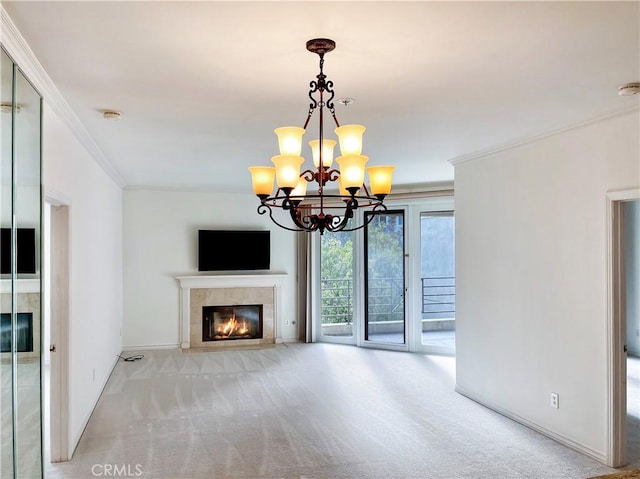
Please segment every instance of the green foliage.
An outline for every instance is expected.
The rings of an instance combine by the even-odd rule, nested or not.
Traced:
[[[352,281],[353,271],[353,242],[351,233],[331,233],[322,236],[321,255],[322,310],[322,323],[351,323],[353,315],[353,285]]]
[[[369,225],[366,232],[367,238],[367,251],[368,275],[369,279],[388,279],[395,280],[402,279],[404,275],[404,242],[402,224],[402,215],[386,214],[388,215],[376,216]]]

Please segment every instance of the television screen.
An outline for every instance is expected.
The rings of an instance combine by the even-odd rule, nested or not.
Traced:
[[[198,271],[205,271],[260,270],[270,269],[270,231],[224,230],[198,230]]]
[[[36,255],[35,232],[35,228],[18,228],[16,241],[17,245],[16,259],[17,265],[17,274],[36,274]],[[0,228],[0,274],[11,274],[11,228]]]

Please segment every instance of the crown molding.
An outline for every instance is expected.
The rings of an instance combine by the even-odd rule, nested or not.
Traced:
[[[472,153],[459,156],[448,160],[453,166],[472,161],[484,159],[506,151],[550,137],[569,131],[613,118],[631,113],[635,111],[640,111],[640,106],[635,105],[632,107],[608,113],[594,118],[570,125],[546,132],[536,136],[526,138],[502,145],[492,147]]]
[[[74,135],[86,149],[94,160],[111,178],[121,189],[127,185],[125,179],[107,158],[91,136],[77,115],[66,101],[45,70],[19,31],[2,5],[0,3],[0,43],[51,108],[57,114],[62,118]]]

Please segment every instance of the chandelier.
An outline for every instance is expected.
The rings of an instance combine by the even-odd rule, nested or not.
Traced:
[[[274,130],[278,138],[280,154],[271,158],[275,167],[250,166],[253,190],[260,200],[257,212],[262,215],[267,214],[275,224],[287,230],[308,232],[319,231],[321,235],[326,231],[352,231],[365,227],[373,218],[372,214],[360,226],[349,223],[357,208],[369,208],[376,212],[387,211],[383,201],[391,189],[391,178],[395,166],[372,166],[364,168],[369,158],[362,154],[362,137],[366,128],[361,125],[340,125],[335,115],[333,82],[327,79],[323,71],[324,55],[335,48],[335,41],[328,39],[321,38],[309,40],[306,44],[307,50],[319,55],[319,74],[310,83],[309,97],[311,101],[307,117],[303,127],[281,127]],[[305,159],[301,156],[302,138],[315,110],[319,111],[319,138],[309,142],[315,169],[300,171]],[[336,126],[335,130],[342,155],[335,159],[340,169],[332,169],[335,140],[325,138],[324,125],[324,109],[330,113]],[[281,224],[274,216],[274,211],[287,211],[294,225],[288,226]],[[331,194],[325,193],[325,187],[332,184],[338,192]],[[364,183],[366,168],[371,190]],[[272,197],[275,179],[278,191]],[[306,193],[310,183],[315,192]]]

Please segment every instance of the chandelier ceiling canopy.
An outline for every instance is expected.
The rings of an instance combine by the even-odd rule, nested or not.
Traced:
[[[308,95],[311,100],[307,117],[303,127],[292,126],[275,128],[280,154],[272,157],[273,166],[253,166],[249,168],[254,192],[260,199],[258,214],[268,214],[274,223],[287,230],[309,232],[318,231],[322,234],[326,231],[351,231],[365,227],[367,223],[355,225],[350,222],[357,208],[368,208],[374,211],[385,211],[384,199],[390,192],[394,166],[365,166],[370,157],[362,155],[362,138],[366,128],[361,125],[340,125],[335,115],[333,82],[327,79],[323,71],[324,55],[335,48],[335,41],[318,37],[305,43],[307,50],[319,55],[319,74],[311,81]],[[301,156],[302,138],[313,114],[317,109],[319,119],[318,139],[309,141],[314,168],[301,171],[305,159]],[[334,131],[339,141],[325,138],[324,123],[325,108],[329,112],[336,126]],[[273,214],[277,210],[287,211],[293,224],[289,226],[280,223]],[[341,155],[336,158],[337,168],[332,168],[335,144],[339,144]],[[338,193],[325,193],[325,186],[334,184]],[[368,175],[370,190],[365,186],[365,169]],[[274,179],[278,187],[273,196]],[[307,192],[308,188],[313,188],[313,192]]]

